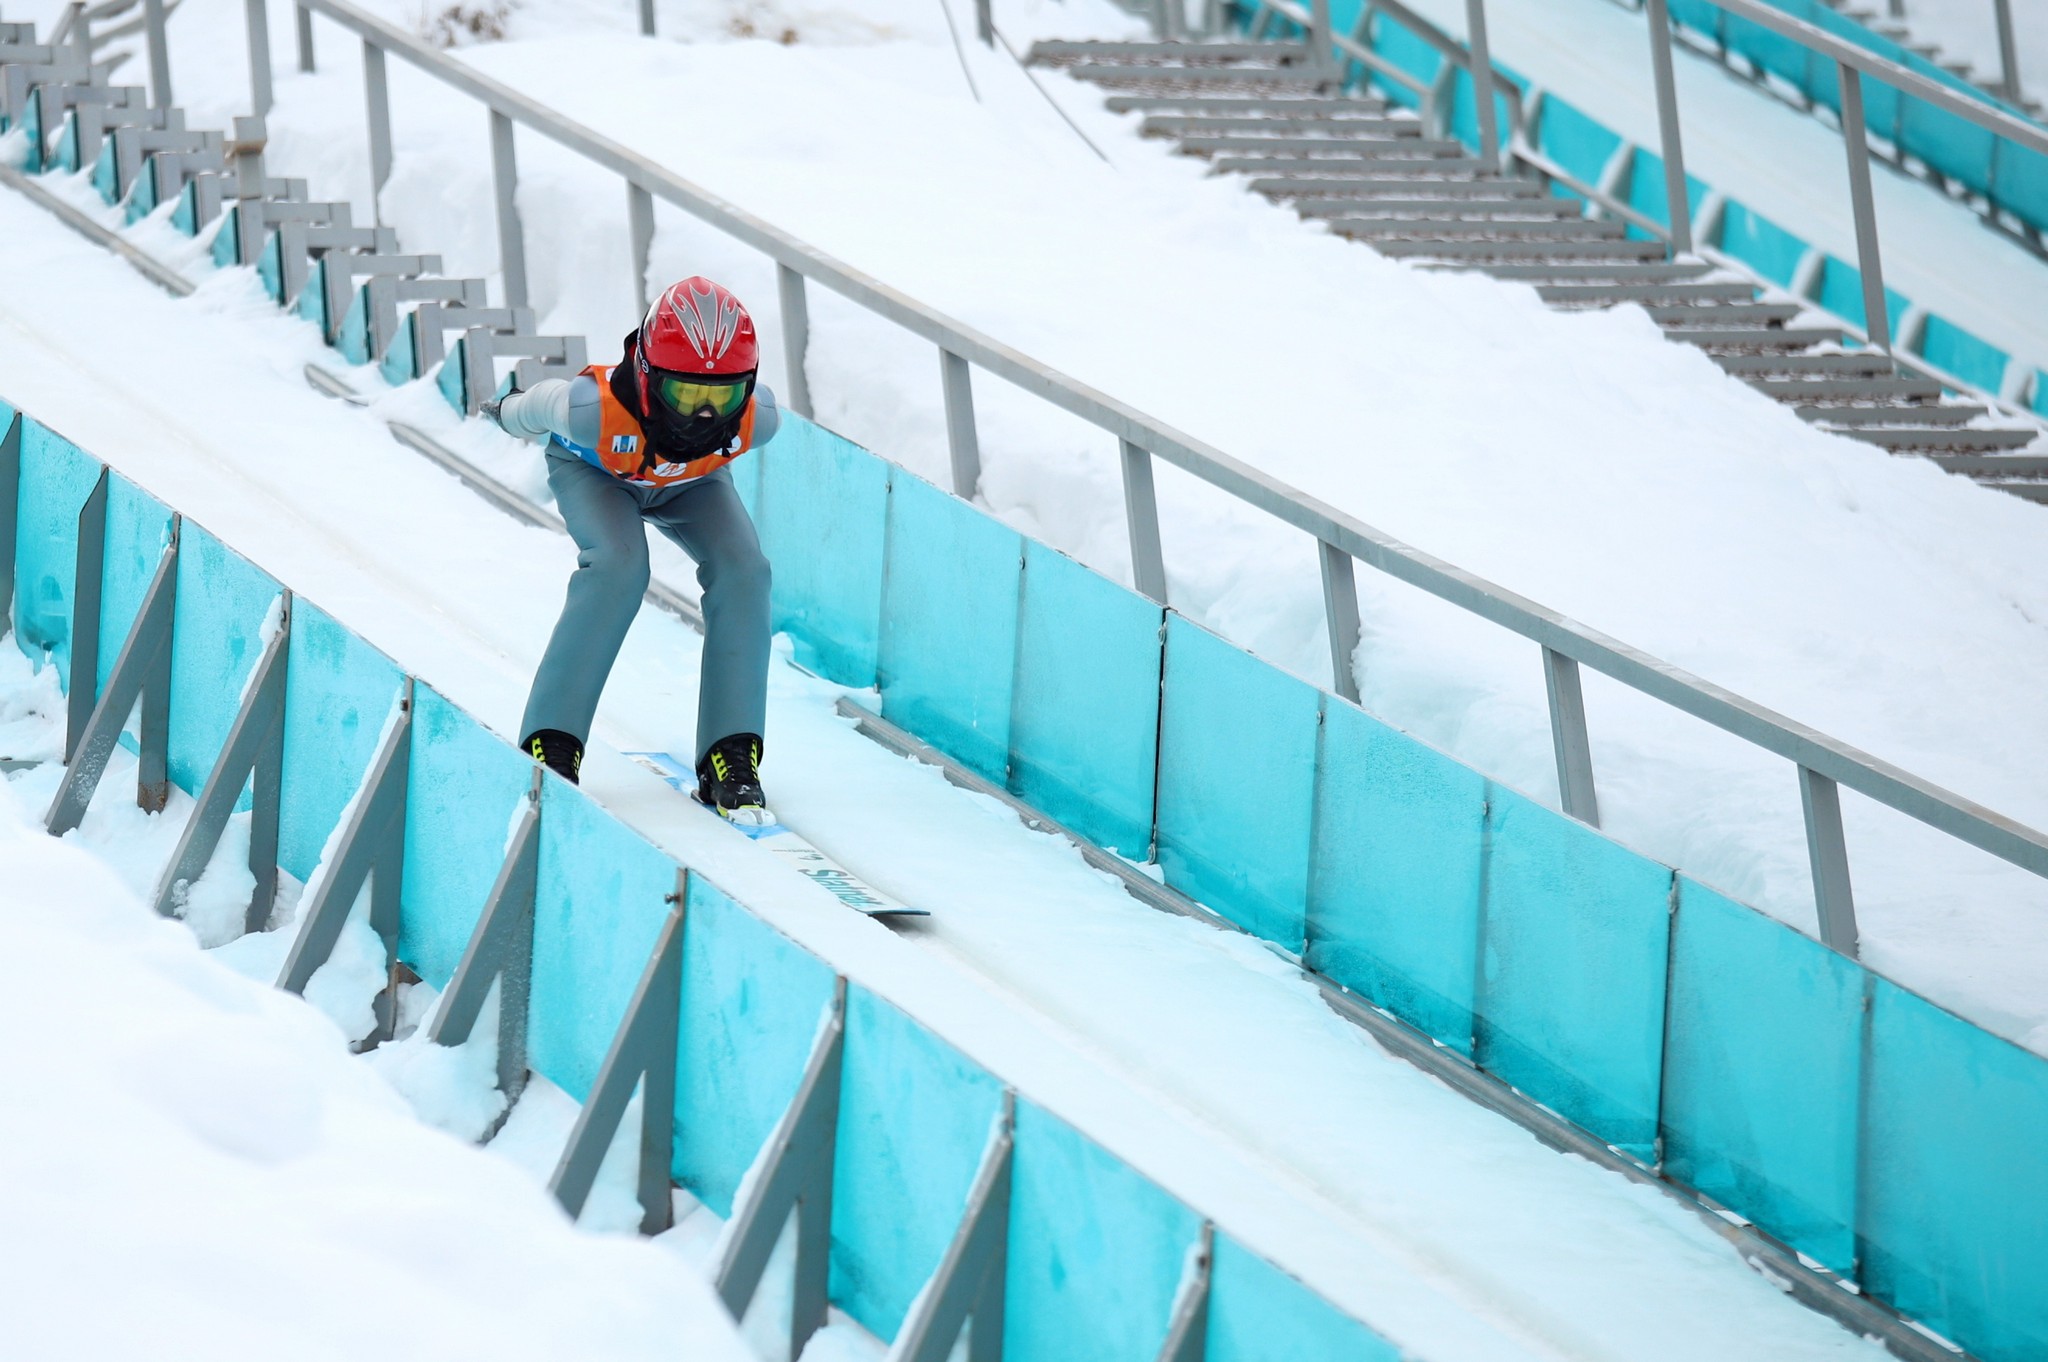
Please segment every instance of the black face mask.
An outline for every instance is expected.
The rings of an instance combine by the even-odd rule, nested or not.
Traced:
[[[654,400],[643,411],[639,393],[640,361],[637,330],[626,338],[624,360],[612,371],[611,384],[614,396],[640,423],[647,440],[647,462],[683,462],[720,451],[733,443],[739,433],[755,383],[755,375],[747,376],[748,399],[727,416],[709,412],[685,416]],[[660,371],[650,371],[650,379]]]

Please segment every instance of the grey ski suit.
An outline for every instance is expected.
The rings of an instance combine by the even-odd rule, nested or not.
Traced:
[[[642,521],[650,521],[697,563],[705,620],[694,759],[719,739],[738,733],[763,734],[770,641],[770,569],[751,521],[724,467],[687,483],[664,487],[633,486],[606,471],[591,452],[599,440],[600,408],[596,379],[582,374],[572,380],[550,379],[502,401],[498,423],[509,433],[531,441],[546,440],[547,479],[579,552],[564,606],[542,658],[521,722],[520,734],[555,728],[586,742],[599,697],[649,582],[649,555]],[[769,389],[756,385],[753,445],[770,441],[779,425],[779,411]]]

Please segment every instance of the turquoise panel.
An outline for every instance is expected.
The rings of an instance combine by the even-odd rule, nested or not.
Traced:
[[[30,417],[22,418],[14,616],[18,643],[30,654],[52,649],[62,677],[68,674],[76,566],[78,514],[101,474],[102,465],[69,442]]]
[[[396,334],[380,365],[380,375],[395,387],[415,379],[415,341],[414,320],[410,314],[401,313]]]
[[[2010,357],[2006,353],[1938,316],[1929,315],[1921,339],[1920,353],[1923,358],[1970,384],[1993,393],[2000,391]]]
[[[1010,789],[1024,799],[1097,843],[1142,861],[1151,857],[1164,609],[1042,544],[1027,540],[1017,647],[1015,702],[1011,728]]]
[[[278,583],[189,519],[181,528],[177,586],[177,617],[173,640],[167,764],[171,779],[189,792],[199,791],[218,757],[264,645],[261,627],[281,592]]]
[[[131,225],[147,216],[157,205],[159,201],[157,170],[158,162],[154,156],[145,160],[129,192],[124,209],[125,221]]]
[[[119,197],[118,180],[113,137],[109,136],[104,139],[92,173],[92,185],[103,201],[110,205],[116,203]],[[36,107],[38,101],[31,101],[31,108]]]
[[[878,672],[885,715],[995,782],[1006,781],[1014,682],[1023,543],[1021,536],[963,501],[898,469],[891,484]]]
[[[1303,950],[1320,692],[1176,615],[1169,614],[1162,703],[1157,852],[1168,882],[1255,934],[1295,952]]]
[[[467,405],[463,375],[466,357],[466,341],[458,339],[448,346],[447,353],[435,377],[436,389],[452,409],[459,414],[466,412]]]
[[[201,225],[197,220],[196,199],[196,182],[188,180],[181,190],[177,206],[172,215],[171,222],[173,227],[185,236],[196,236]]]
[[[776,437],[756,455],[735,465],[758,464],[755,513],[765,551],[773,567],[774,628],[790,634],[798,661],[832,680],[864,689],[876,685],[890,474],[888,463],[786,410]]]
[[[327,333],[328,325],[326,302],[326,260],[314,262],[293,306],[296,315],[313,323],[320,328],[323,336]]]
[[[665,901],[676,890],[677,870],[673,862],[564,781],[550,776],[544,781],[528,1041],[530,1064],[580,1102],[586,1098],[673,905]]]
[[[318,863],[324,847],[367,772],[386,723],[399,700],[403,675],[391,661],[304,599],[296,599],[288,662],[279,863],[288,873],[304,881]]]
[[[831,1298],[878,1337],[894,1338],[914,1297],[925,1285],[955,1233],[1003,1102],[1000,1082],[867,989],[849,988],[833,1207]]]
[[[1991,189],[1991,160],[1997,136],[1989,131],[1920,99],[1906,99],[1901,116],[1901,138],[1906,150],[1926,161],[1929,165],[1980,193]]]
[[[2031,383],[2032,390],[2031,407],[2037,413],[2048,415],[2048,371],[2035,369]]]
[[[1325,701],[1308,899],[1306,963],[1469,1057],[1472,1048],[1474,988],[1485,855],[1486,781],[1477,773],[1339,700]]]
[[[105,687],[169,541],[170,510],[124,477],[113,473],[109,479],[96,694]]]
[[[1664,163],[1659,155],[1649,151],[1638,149],[1625,200],[1631,207],[1654,221],[1670,226],[1670,211],[1664,176]],[[1708,191],[1706,184],[1693,177],[1687,176],[1688,212],[1695,213]],[[1647,236],[1639,229],[1631,228],[1630,235],[1638,237]]]
[[[1647,1160],[1656,1134],[1672,875],[1669,870],[1614,843],[1584,825],[1495,785],[1491,791],[1489,878],[1484,912],[1475,1061],[1606,1141]]]
[[[1028,1102],[1018,1102],[1006,1302],[1005,1358],[1012,1362],[1153,1362],[1164,1338],[1173,1300],[1201,1226],[1201,1218],[1061,1121]]]
[[[52,167],[56,170],[74,174],[81,168],[80,146],[78,122],[78,110],[74,107],[66,112],[63,122],[54,141],[55,149]],[[0,127],[4,127],[5,119],[0,116]]]
[[[356,290],[334,341],[334,346],[340,354],[352,364],[367,364],[371,360],[368,325],[368,286],[363,286]]]
[[[215,235],[211,247],[211,261],[218,268],[228,268],[235,264],[236,243],[239,237],[239,217],[241,210],[240,205],[232,205],[225,210],[221,226]]]
[[[1669,12],[1673,23],[1686,27],[1720,42],[1725,12],[1708,0],[1669,0]]]
[[[835,984],[830,967],[754,916],[701,875],[690,876],[677,1073],[677,1117],[672,1171],[679,1182],[719,1214],[728,1216],[740,1181],[796,1092]]]
[[[1546,95],[1541,105],[1538,133],[1542,150],[1575,176],[1589,184],[1598,185],[1608,163],[1622,142],[1619,136],[1554,95]]]
[[[2048,158],[2038,152],[2001,139],[1996,155],[1994,201],[2036,227],[2048,227]]]
[[[1806,242],[1736,201],[1728,200],[1721,218],[1719,248],[1754,268],[1767,278],[1781,285],[1790,285],[1809,247]]]
[[[435,988],[444,988],[455,972],[509,849],[512,828],[530,787],[534,762],[429,687],[415,683],[406,815],[406,871],[403,883],[399,956]]]
[[[1828,255],[1825,260],[1814,301],[1860,328],[1867,326],[1860,271],[1853,265]],[[1886,293],[1888,319],[1894,331],[1909,305],[1908,299],[1888,287]]]
[[[1682,877],[1673,934],[1663,1096],[1664,1155],[1667,1174],[1731,1207],[1782,1240],[1838,1272],[1850,1273],[1855,1254],[1856,1108],[1860,1072],[1864,973],[1852,962],[1795,930]]]
[[[1473,81],[1461,70],[1454,79],[1450,102],[1448,127],[1451,135],[1476,149],[1480,142],[1476,105],[1473,95]],[[1507,97],[1495,87],[1494,94],[1496,129],[1504,145],[1513,126],[1511,105]],[[1527,83],[1496,59],[1494,65],[1496,72],[1509,80],[1518,88],[1524,88]]]
[[[273,229],[266,236],[258,258],[257,267],[259,278],[268,295],[282,306],[288,301],[283,296],[281,256],[281,236]]]
[[[1423,39],[1402,26],[1383,12],[1375,24],[1371,47],[1377,54],[1405,72],[1426,82],[1433,81],[1443,60],[1440,54]],[[1382,91],[1393,104],[1411,108],[1419,106],[1420,97],[1405,85],[1382,78],[1378,83]]]
[[[1220,1234],[1215,1238],[1205,1362],[1401,1362],[1401,1351],[1361,1323],[1336,1309],[1310,1288]]]
[[[2048,1359],[2048,1113],[2048,1060],[2003,1041],[1880,979],[1874,988],[1865,1128],[1866,1194],[1862,1225],[1865,1285],[1871,1292],[1986,1359]]]

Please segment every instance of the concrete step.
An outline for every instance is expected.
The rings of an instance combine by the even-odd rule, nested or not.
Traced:
[[[2033,446],[2041,434],[2038,430],[1991,428],[1907,426],[1893,428],[1861,426],[1837,429],[1833,433],[1903,453],[1958,453],[2020,450]]]
[[[1666,331],[1666,339],[1693,345],[1712,352],[1794,351],[1827,344],[1839,344],[1843,338],[1841,330],[1824,328],[1791,328],[1763,326],[1754,328],[1694,329]]]
[[[1111,62],[1121,64],[1143,64],[1255,62],[1277,65],[1307,61],[1312,55],[1305,45],[1262,42],[1131,42],[1043,40],[1033,44],[1025,58],[1032,65],[1056,66],[1084,62]]]
[[[1156,113],[1146,115],[1139,126],[1143,136],[1168,136],[1236,134],[1254,136],[1287,134],[1419,138],[1423,130],[1421,122],[1411,117],[1393,117],[1378,115],[1348,115],[1304,116],[1297,114],[1277,114],[1269,116],[1228,116],[1172,113]]]
[[[2037,455],[1959,454],[1934,453],[1924,457],[1948,471],[1965,474],[2034,500],[2048,500],[2048,495],[2005,484],[1999,480],[2011,478],[2037,479],[2048,477],[2048,456]]]
[[[1564,200],[1537,198],[1372,198],[1329,197],[1296,199],[1293,204],[1300,216],[1312,218],[1332,217],[1449,220],[1582,220],[1577,206]]]
[[[1615,241],[1624,236],[1620,224],[1580,219],[1557,221],[1412,220],[1341,217],[1328,220],[1329,229],[1335,234],[1362,239],[1399,239],[1449,242],[1491,240]]]
[[[1932,380],[1894,377],[1835,377],[1810,380],[1762,378],[1744,378],[1750,386],[1779,401],[1792,404],[1839,403],[1885,401],[1914,401],[1933,402],[1941,396],[1941,386]]]
[[[1478,176],[1460,179],[1419,178],[1411,176],[1387,176],[1372,179],[1324,174],[1303,174],[1253,179],[1251,189],[1275,200],[1310,198],[1368,200],[1382,198],[1442,199],[1448,203],[1463,199],[1514,198],[1540,200],[1549,197],[1533,182]]]
[[[1756,286],[1738,281],[1671,280],[1659,282],[1542,284],[1538,286],[1539,295],[1545,302],[1566,307],[1602,307],[1628,303],[1747,302],[1756,296]]]
[[[1239,116],[1283,116],[1287,117],[1362,116],[1387,112],[1385,100],[1345,95],[1279,94],[1253,96],[1185,93],[1148,95],[1140,94],[1113,95],[1105,101],[1111,112],[1175,112],[1187,114],[1215,114]]]
[[[1799,304],[1754,302],[1750,303],[1662,306],[1652,305],[1647,309],[1652,319],[1667,328],[1703,327],[1713,329],[1723,329],[1735,324],[1765,324],[1789,322],[1804,312],[1805,308]],[[1644,242],[1643,245],[1657,248],[1657,253],[1662,255],[1662,243]]]
[[[1882,376],[1894,373],[1894,364],[1886,355],[1872,353],[1840,353],[1787,356],[1719,356],[1714,360],[1724,371],[1741,376],[1767,376],[1824,375]]]
[[[1449,139],[1427,139],[1417,136],[1301,136],[1282,134],[1268,136],[1201,134],[1179,137],[1179,149],[1188,153],[1219,156],[1300,156],[1323,160],[1405,160],[1468,156],[1463,144]]]
[[[1533,283],[1641,282],[1648,283],[1697,279],[1709,273],[1714,267],[1704,263],[1656,261],[1631,261],[1608,263],[1525,263],[1490,266],[1486,265],[1447,264],[1425,266],[1434,270],[1486,273],[1494,277]]]
[[[1268,156],[1218,156],[1211,163],[1219,173],[1245,173],[1261,178],[1279,176],[1326,179],[1333,182],[1371,180],[1390,181],[1405,178],[1474,180],[1487,175],[1490,168],[1478,158],[1417,156],[1408,158],[1392,155],[1371,159],[1272,155]]]
[[[1549,240],[1526,239],[1514,241],[1450,241],[1392,240],[1372,242],[1373,248],[1384,256],[1428,262],[1633,261],[1661,258],[1666,251],[1662,243],[1625,240]]]
[[[1960,403],[1936,404],[1900,407],[1894,406],[1813,406],[1796,408],[1796,414],[1803,419],[1835,428],[1882,426],[1961,426],[1988,414],[1985,407]]]
[[[1081,64],[1066,68],[1074,77],[1111,88],[1132,88],[1163,93],[1178,90],[1234,90],[1267,92],[1290,89],[1316,90],[1335,81],[1331,73],[1316,68],[1216,67],[1178,67],[1111,64]]]

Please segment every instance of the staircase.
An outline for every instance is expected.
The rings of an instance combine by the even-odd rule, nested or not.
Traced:
[[[1458,141],[1430,136],[1421,119],[1370,94],[1347,93],[1333,69],[1316,61],[1309,47],[1289,43],[1049,42],[1035,44],[1028,61],[1103,87],[1112,111],[1142,113],[1142,134],[1172,140],[1183,153],[1208,158],[1217,172],[1245,175],[1252,190],[1379,252],[1430,269],[1476,271],[1533,285],[1550,306],[1571,311],[1639,303],[1670,339],[1702,348],[1722,368],[1821,428],[1902,455],[1913,455],[2033,500],[2048,501],[2048,447],[2038,426],[1996,427],[1986,404],[1949,396],[1934,379],[1904,372],[1882,352],[1847,349],[1845,333],[1799,301],[1772,300],[1763,281],[1705,260],[1668,260],[1665,243],[1632,237],[1620,221],[1588,216],[1580,200],[1553,195],[1542,178],[1498,171]]]

